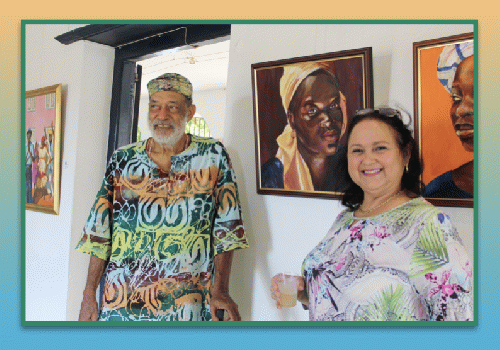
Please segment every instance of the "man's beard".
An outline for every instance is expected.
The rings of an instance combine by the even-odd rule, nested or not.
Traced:
[[[175,124],[174,122],[160,121],[153,121],[149,120],[148,123],[153,139],[157,142],[167,147],[172,148],[180,141],[185,132],[187,121],[187,115],[182,119],[180,121],[180,125]],[[164,126],[168,126],[173,129],[165,134],[157,130],[155,126],[161,124]]]

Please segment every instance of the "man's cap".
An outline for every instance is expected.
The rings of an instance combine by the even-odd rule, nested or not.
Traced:
[[[183,95],[188,101],[192,102],[192,85],[190,81],[182,75],[175,73],[167,73],[149,81],[147,85],[148,92],[150,98],[155,93],[159,91],[173,91]]]

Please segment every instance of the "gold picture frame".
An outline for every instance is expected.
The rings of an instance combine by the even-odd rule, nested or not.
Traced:
[[[25,183],[24,194],[26,209],[49,214],[59,215],[60,194],[61,160],[61,109],[62,83],[25,92],[25,113],[24,142]]]

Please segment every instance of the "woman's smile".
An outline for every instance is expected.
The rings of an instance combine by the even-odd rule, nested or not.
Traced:
[[[382,168],[379,168],[375,169],[363,170],[362,173],[367,176],[373,176],[379,174],[382,170]]]

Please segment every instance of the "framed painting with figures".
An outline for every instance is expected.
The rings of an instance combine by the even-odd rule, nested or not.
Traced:
[[[51,214],[59,214],[60,168],[61,130],[61,93],[62,85],[60,84],[25,92],[25,128],[23,137],[25,146],[24,152],[25,172],[25,199],[26,209]]]

